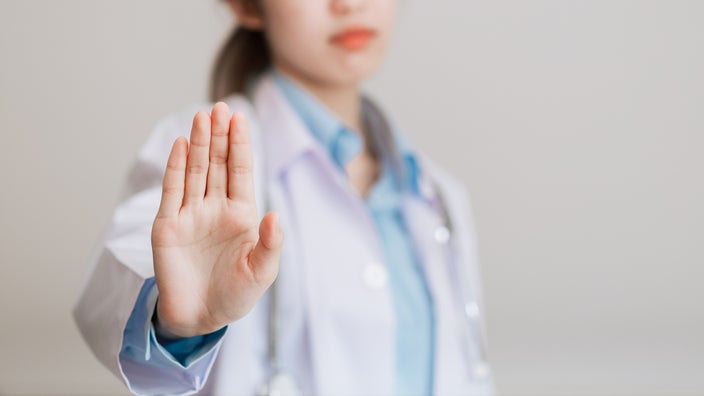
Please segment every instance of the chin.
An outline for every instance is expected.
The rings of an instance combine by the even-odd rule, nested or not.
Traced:
[[[349,56],[342,58],[338,56],[329,57],[325,58],[321,57],[317,57],[318,61],[313,63],[309,62],[299,64],[296,68],[310,80],[328,85],[339,86],[348,86],[358,84],[372,76],[378,68],[379,64],[378,57],[373,57],[368,54],[361,56],[363,54],[357,54],[354,56]]]
[[[358,83],[371,77],[378,70],[379,63],[376,59],[372,61],[368,59],[348,59],[334,67],[330,67],[334,75],[330,77],[335,83],[348,85],[352,83]]]

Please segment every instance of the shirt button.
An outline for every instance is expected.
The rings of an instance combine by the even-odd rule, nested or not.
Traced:
[[[477,303],[475,302],[470,301],[465,304],[465,314],[466,314],[468,318],[473,320],[478,318],[479,314],[479,307]]]
[[[449,230],[446,226],[442,225],[436,228],[434,232],[434,236],[437,242],[441,244],[444,244],[448,242],[450,238],[450,234]]]
[[[488,364],[483,361],[479,361],[481,362],[476,363],[473,368],[473,372],[474,376],[478,379],[485,379],[489,376],[490,372],[490,368]]]
[[[387,280],[387,272],[386,268],[382,265],[376,262],[370,262],[365,267],[362,274],[363,280],[367,287],[377,290],[382,288],[386,286]]]

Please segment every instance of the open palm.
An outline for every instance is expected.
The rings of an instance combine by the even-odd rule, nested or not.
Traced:
[[[209,114],[203,110],[195,115],[189,143],[182,136],[175,140],[170,153],[164,178],[161,204],[152,229],[152,246],[155,276],[159,294],[157,302],[157,315],[160,327],[175,336],[186,337],[209,333],[242,317],[250,310],[276,277],[283,238],[276,212],[268,212],[259,223],[254,195],[253,164],[249,133],[244,116],[240,111],[231,116],[228,106],[219,101]]]

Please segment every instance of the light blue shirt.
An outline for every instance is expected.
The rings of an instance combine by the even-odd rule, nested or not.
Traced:
[[[396,395],[427,395],[432,393],[433,385],[434,335],[434,321],[431,297],[401,209],[401,200],[404,193],[419,194],[417,161],[399,134],[394,135],[404,166],[400,174],[390,166],[388,153],[383,153],[384,160],[381,174],[364,201],[376,225],[383,248],[390,281],[396,319]],[[149,314],[155,298],[154,278],[149,278],[145,282],[125,329],[121,356],[143,359],[155,350],[159,356],[152,361],[165,367],[176,365],[192,371],[191,375],[198,375],[197,362],[213,348],[222,337],[226,328],[207,335],[168,342],[157,338]],[[292,80],[272,68],[274,80],[308,128],[329,153],[341,172],[345,172],[344,165],[362,150],[362,142],[359,135],[347,127],[318,99]]]

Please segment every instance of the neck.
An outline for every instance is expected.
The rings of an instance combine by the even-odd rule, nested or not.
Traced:
[[[281,64],[274,64],[278,71],[300,84],[304,87],[341,119],[343,123],[364,138],[362,130],[361,104],[359,87],[357,84],[345,85],[338,85],[324,84],[317,81],[313,80],[301,73],[296,72],[294,69]]]

